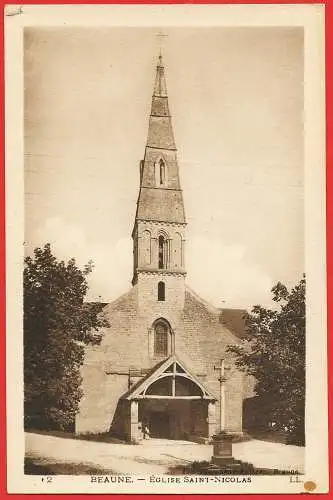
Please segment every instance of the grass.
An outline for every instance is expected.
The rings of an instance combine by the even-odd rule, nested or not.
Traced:
[[[273,431],[275,430],[259,429],[247,430],[247,434],[253,439],[257,439],[262,441],[278,443],[289,445],[301,446],[305,446],[304,440],[304,436],[299,436],[291,435],[281,430]]]
[[[24,461],[24,474],[29,475],[116,475],[112,471],[99,468],[92,464],[84,464],[56,462],[52,462],[45,459],[28,457]]]
[[[294,471],[274,469],[258,468],[249,463],[236,460],[234,460],[234,464],[239,464],[239,466],[235,468],[232,464],[223,466],[216,466],[210,462],[206,461],[195,461],[190,464],[184,465],[177,465],[169,468],[169,474],[184,475],[250,475],[300,475],[299,471]]]

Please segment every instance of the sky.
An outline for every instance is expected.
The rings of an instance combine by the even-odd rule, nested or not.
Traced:
[[[304,272],[303,80],[303,30],[299,28],[269,27],[173,28],[163,29],[164,38],[157,37],[160,28],[25,28],[24,49],[25,89],[25,245],[27,255],[37,246],[50,242],[57,257],[67,260],[74,256],[81,267],[92,258],[95,268],[90,277],[88,299],[110,301],[131,288],[132,270],[132,243],[131,238],[139,186],[139,163],[144,155],[156,63],[161,42],[166,70],[167,84],[187,219],[185,259],[188,285],[204,298],[218,307],[249,308],[255,304],[271,305],[271,288],[278,280],[293,287]]]

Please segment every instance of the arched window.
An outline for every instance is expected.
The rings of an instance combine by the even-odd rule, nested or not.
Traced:
[[[159,282],[158,285],[158,301],[165,301],[165,283],[163,282]]]
[[[158,187],[167,186],[168,182],[168,174],[167,167],[166,163],[164,159],[160,157],[160,158],[155,160],[154,165],[154,169],[155,183],[156,187]]]
[[[154,355],[157,356],[161,357],[169,355],[168,354],[168,342],[169,330],[168,326],[165,322],[161,321],[158,321],[155,326],[154,345]]]
[[[159,269],[163,269],[167,268],[167,257],[168,243],[166,238],[162,235],[160,235],[158,239],[158,265]]]
[[[159,180],[160,185],[164,185],[165,183],[165,164],[163,160],[164,159],[160,159],[159,164]]]

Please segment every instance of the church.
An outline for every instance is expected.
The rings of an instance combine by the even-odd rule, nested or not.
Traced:
[[[148,429],[151,438],[177,439],[204,442],[221,429],[240,435],[243,429],[242,420],[243,401],[248,395],[247,377],[236,369],[226,350],[228,345],[238,343],[244,332],[243,311],[215,308],[186,286],[186,245],[192,243],[186,241],[186,221],[176,148],[169,108],[164,63],[160,55],[157,65],[144,158],[140,163],[140,182],[136,213],[132,234],[133,244],[133,276],[131,289],[112,303],[105,305],[104,310],[111,327],[104,329],[100,346],[87,347],[82,373],[83,396],[75,424],[76,433],[107,433],[135,443],[142,439],[142,429]]]

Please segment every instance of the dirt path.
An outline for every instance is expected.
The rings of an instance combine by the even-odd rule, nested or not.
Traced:
[[[103,469],[122,474],[164,474],[168,472],[169,468],[197,460],[210,460],[212,453],[212,445],[201,445],[184,441],[153,440],[145,441],[138,445],[105,443],[56,437],[31,433],[26,433],[26,454],[30,457],[43,457],[53,462],[90,464]],[[233,444],[233,454],[235,458],[252,463],[258,467],[272,468],[287,470],[293,469],[303,472],[304,448],[276,443],[254,440],[245,442]]]

